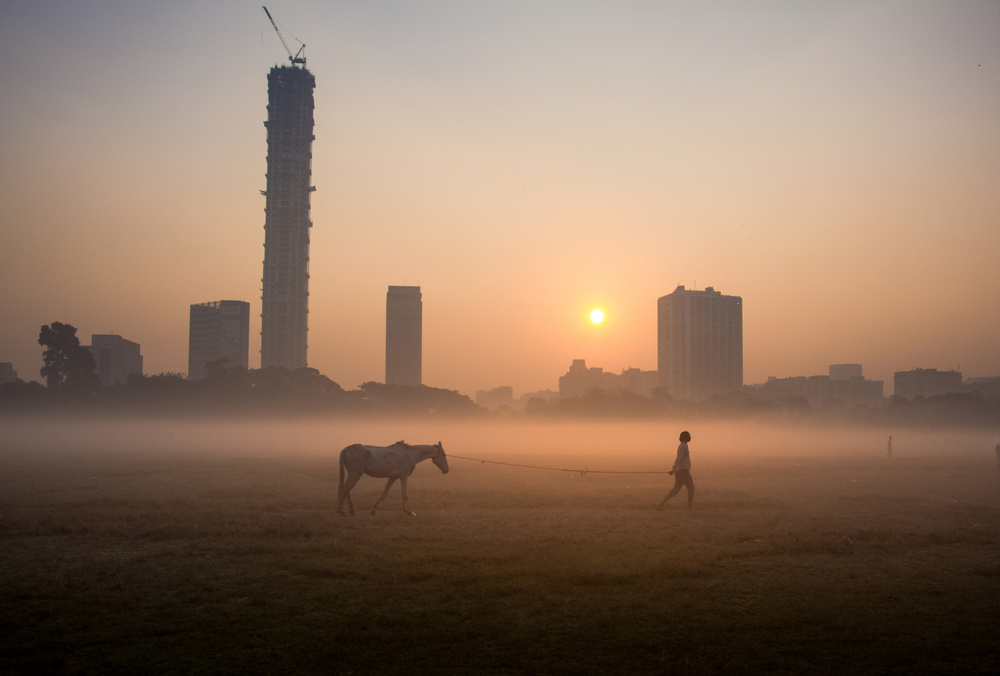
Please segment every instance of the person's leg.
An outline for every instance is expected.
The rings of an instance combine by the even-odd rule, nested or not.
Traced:
[[[690,472],[685,472],[686,476],[685,483],[687,488],[688,506],[688,510],[692,509],[695,489],[694,483],[692,478]]]
[[[679,492],[684,484],[681,477],[681,472],[675,472],[675,484],[673,488],[660,503],[658,507],[659,509],[663,509],[667,502]]]

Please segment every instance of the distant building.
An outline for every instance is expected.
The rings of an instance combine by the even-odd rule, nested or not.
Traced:
[[[264,255],[262,285],[261,368],[274,366],[295,369],[307,366],[308,301],[310,221],[311,163],[314,122],[314,97],[315,79],[304,66],[274,66],[268,75],[267,157]]]
[[[518,398],[519,403],[523,406],[527,406],[529,402],[541,400],[546,403],[557,401],[560,396],[558,392],[546,389],[538,391],[525,393]]]
[[[605,371],[600,367],[587,367],[584,359],[574,359],[567,373],[559,378],[559,394],[561,398],[580,397],[594,390],[599,390],[607,392],[628,391],[648,396],[657,385],[658,380],[657,373],[653,371],[644,371],[634,368],[624,369],[620,375]]]
[[[247,301],[224,300],[190,305],[188,379],[203,380],[207,375],[207,364],[227,358],[226,367],[249,368],[249,325],[250,305]]]
[[[958,371],[939,371],[935,369],[915,369],[908,371],[899,371],[894,373],[894,394],[909,400],[917,397],[927,397],[963,391],[962,374]]]
[[[658,363],[659,383],[671,396],[697,400],[716,394],[731,394],[741,391],[743,384],[743,368],[742,299],[737,296],[726,296],[710,287],[702,291],[688,290],[679,285],[674,292],[658,299]]]
[[[513,388],[509,386],[501,386],[488,391],[478,390],[475,399],[477,405],[494,411],[503,408],[513,408],[514,403],[513,392]]]
[[[13,368],[13,364],[9,362],[0,362],[0,384],[11,382],[15,382],[18,378],[17,372]]]
[[[143,358],[140,352],[140,345],[115,334],[92,334],[91,345],[85,347],[92,353],[97,366],[97,373],[101,381],[101,385],[106,387],[127,382],[129,374],[143,375]]]
[[[422,384],[422,295],[419,286],[389,286],[387,294],[386,313],[385,383],[389,385],[418,386]]]
[[[753,386],[765,399],[774,400],[797,398],[806,400],[812,408],[818,408],[830,402],[839,402],[851,407],[862,407],[875,408],[883,405],[883,395],[884,383],[880,381],[870,381],[863,378],[861,365],[851,364],[830,365],[830,374],[826,376],[820,375],[783,378],[770,377],[765,384]]]
[[[1000,396],[1000,376],[994,376],[990,377],[974,377],[968,378],[963,381],[963,391],[970,393],[978,393],[984,396]]]
[[[834,380],[847,380],[863,378],[863,370],[861,364],[835,364],[829,366],[829,377]]]

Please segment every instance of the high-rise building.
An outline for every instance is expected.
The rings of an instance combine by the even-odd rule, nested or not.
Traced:
[[[275,366],[293,369],[307,366],[308,297],[310,218],[311,168],[315,77],[304,67],[297,67],[295,60],[291,66],[274,66],[268,76],[267,163],[265,232],[262,295],[261,368]]]
[[[207,375],[207,364],[226,358],[225,366],[230,367],[239,367],[245,369],[249,368],[249,326],[250,304],[244,301],[224,300],[190,305],[188,379],[204,379]]]
[[[688,290],[679,285],[674,292],[658,299],[658,369],[660,386],[673,396],[688,399],[701,399],[714,394],[729,394],[741,391],[743,383],[742,299],[737,296],[726,296],[710,287],[702,291]]]
[[[115,334],[92,334],[91,345],[86,347],[94,357],[101,385],[106,387],[125,383],[130,374],[143,375],[143,358],[140,352],[140,345]]]
[[[385,381],[388,385],[418,386],[422,384],[422,295],[419,286],[389,286],[387,294],[386,321]]]

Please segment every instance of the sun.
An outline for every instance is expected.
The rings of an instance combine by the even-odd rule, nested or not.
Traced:
[[[590,319],[592,323],[596,325],[601,324],[604,320],[605,316],[603,311],[599,308],[595,308],[590,314]]]

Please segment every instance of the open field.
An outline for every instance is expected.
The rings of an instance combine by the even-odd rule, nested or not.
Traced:
[[[200,427],[178,423],[104,423],[51,426],[0,420],[0,662],[1,673],[441,673],[445,674],[718,673],[994,673],[1000,661],[1000,483],[991,435],[894,431],[895,457],[887,460],[882,432],[691,428],[697,499],[692,513],[679,497],[662,513],[653,508],[673,482],[663,474],[602,474],[592,470],[665,471],[674,457],[676,426],[503,428],[317,423],[221,423]],[[400,512],[397,486],[377,516],[367,514],[384,482],[366,477],[354,491],[358,517],[336,516],[336,450],[353,441],[386,444],[404,436],[414,444],[441,441],[452,456],[449,475],[424,462],[410,480],[411,518]],[[456,455],[554,467],[590,468],[590,474],[530,469],[456,459]]]

